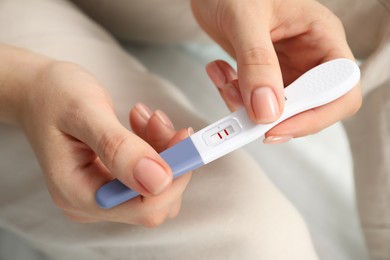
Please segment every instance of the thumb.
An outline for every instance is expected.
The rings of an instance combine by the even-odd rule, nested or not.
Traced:
[[[279,118],[283,110],[284,102],[284,91],[282,76],[277,56],[271,39],[269,27],[266,23],[262,23],[255,19],[251,23],[251,16],[245,20],[245,24],[240,24],[240,22],[236,25],[240,30],[237,37],[232,37],[231,43],[237,60],[238,78],[241,94],[248,114],[255,123],[270,123]]]
[[[112,174],[125,185],[136,191],[144,196],[151,196],[160,194],[172,183],[172,174],[170,168],[154,149],[150,145],[127,129],[119,122],[114,113],[108,113],[105,111],[101,113],[94,112],[93,116],[83,117],[85,120],[80,121],[69,130],[72,135],[86,144],[96,153],[99,158]],[[99,113],[99,117],[95,116]]]

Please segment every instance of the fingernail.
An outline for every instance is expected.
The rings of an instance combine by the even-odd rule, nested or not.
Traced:
[[[163,190],[167,188],[171,180],[168,174],[161,165],[154,161],[148,158],[142,158],[137,164],[135,168],[133,173],[136,180],[141,184],[150,192],[155,195],[160,194]]]
[[[270,136],[266,137],[263,141],[263,143],[268,144],[279,144],[287,142],[293,138],[293,136],[289,135],[281,135],[279,136]]]
[[[224,86],[224,90],[227,98],[233,103],[235,107],[241,107],[243,104],[242,97],[240,92],[236,86],[233,83],[229,82]]]
[[[174,128],[173,124],[169,118],[164,112],[160,110],[157,110],[156,109],[155,114],[159,119],[162,123],[169,127],[169,128],[174,129]]]
[[[222,88],[226,82],[226,77],[224,73],[221,68],[220,68],[216,62],[212,62],[206,65],[211,71],[214,74],[212,75],[214,76],[210,77],[213,82],[218,88]]]
[[[268,87],[258,87],[252,92],[252,96],[251,100],[252,106],[253,111],[258,123],[270,123],[274,121],[278,118],[279,112],[279,106],[275,95],[272,89]]]
[[[194,134],[194,129],[191,127],[190,126],[187,130],[188,136],[190,136]]]
[[[152,113],[152,111],[145,105],[141,103],[137,103],[135,106],[135,108],[139,114],[140,114],[143,119],[147,120],[151,117]]]

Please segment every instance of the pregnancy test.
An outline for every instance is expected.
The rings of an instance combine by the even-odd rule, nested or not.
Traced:
[[[338,99],[354,87],[358,82],[360,78],[360,72],[359,68],[354,61],[342,58],[329,61],[311,69],[296,80],[284,89],[285,99],[285,103],[284,110],[280,118],[274,122],[269,124],[256,124],[251,121],[247,114],[246,110],[243,108],[229,115],[206,127],[166,150],[160,153],[160,155],[170,167],[173,173],[173,178],[176,178],[190,171],[192,171],[225,155],[257,139],[262,136],[273,127],[286,119],[304,111],[320,106]],[[116,179],[100,187],[96,194],[96,200],[100,207],[108,209],[114,207],[131,199],[140,195],[123,184]]]

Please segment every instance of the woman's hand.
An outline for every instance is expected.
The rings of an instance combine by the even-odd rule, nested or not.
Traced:
[[[199,23],[209,35],[233,57],[237,60],[238,68],[238,74],[226,62],[216,61],[208,64],[207,71],[230,109],[234,110],[243,105],[254,122],[259,123],[270,123],[279,118],[283,110],[284,102],[283,89],[306,71],[326,61],[341,57],[345,58],[354,59],[346,41],[345,35],[341,22],[332,12],[314,0],[247,0],[243,1],[229,0],[191,0],[193,11]],[[358,86],[343,97],[329,104],[313,109],[290,118],[272,129],[266,135],[265,143],[275,143],[314,133],[356,112],[361,104],[360,88]]]
[[[192,132],[187,129],[175,131],[169,118],[161,111],[151,112],[145,105],[139,104],[132,109],[129,118],[135,134],[127,130],[118,120],[115,114],[109,97],[94,77],[77,65],[52,61],[44,68],[30,85],[23,101],[23,109],[19,122],[31,143],[44,173],[48,188],[54,202],[72,220],[84,222],[105,221],[121,222],[152,227],[159,225],[166,219],[177,215],[180,208],[182,194],[192,174],[187,174],[172,182],[172,174],[170,168],[157,153],[187,137]],[[143,195],[110,210],[100,209],[95,201],[95,193],[99,187],[116,177],[123,183]]]

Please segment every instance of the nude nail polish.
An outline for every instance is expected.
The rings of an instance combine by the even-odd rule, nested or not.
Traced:
[[[144,119],[146,120],[150,120],[149,119],[153,113],[152,112],[147,106],[141,103],[137,103],[135,106],[135,108],[140,116]]]
[[[251,100],[253,112],[256,118],[258,123],[266,124],[264,123],[270,123],[274,121],[278,118],[279,114],[279,107],[277,99],[273,90],[269,87],[259,87],[253,90]]]
[[[160,110],[156,110],[155,113],[155,114],[163,124],[167,126],[172,129],[174,129],[174,128],[173,124],[169,118],[164,112]]]
[[[143,158],[138,161],[133,171],[134,177],[138,182],[150,192],[155,195],[157,195],[167,188],[171,180],[168,174],[160,164],[148,158]]]
[[[289,135],[281,135],[279,136],[270,136],[266,137],[263,141],[263,143],[268,144],[279,144],[287,142],[293,138],[293,136]]]
[[[223,87],[227,80],[225,75],[223,71],[216,62],[212,62],[206,65],[209,67],[214,76],[215,77],[210,77],[213,82],[217,87],[218,88],[223,88]]]

